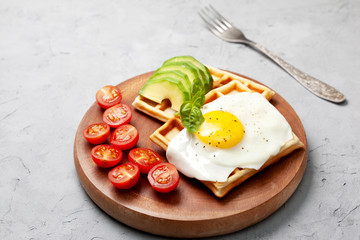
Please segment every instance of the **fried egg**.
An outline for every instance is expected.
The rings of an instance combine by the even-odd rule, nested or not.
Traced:
[[[243,92],[223,96],[203,106],[202,110],[205,120],[197,132],[193,134],[184,129],[170,141],[166,154],[168,161],[176,166],[180,172],[189,177],[204,181],[225,182],[232,171],[237,168],[249,168],[258,170],[270,157],[276,155],[284,144],[293,138],[292,133],[292,129],[286,120],[276,108],[261,94]]]

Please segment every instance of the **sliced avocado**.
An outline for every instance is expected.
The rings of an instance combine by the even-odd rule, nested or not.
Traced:
[[[191,87],[195,78],[200,78],[203,84],[203,88],[205,86],[203,81],[199,75],[198,68],[197,69],[194,65],[187,62],[170,62],[170,63],[163,65],[155,72],[155,74],[160,72],[169,71],[179,71],[187,75],[191,83]]]
[[[208,84],[206,85],[207,87],[207,89],[205,90],[209,91],[212,89],[213,85],[213,79],[208,68],[200,62],[193,57],[191,56],[177,56],[179,57],[174,57],[165,61],[164,64],[164,65],[169,63],[172,62],[190,62],[198,68],[203,71],[204,74],[206,78]]]
[[[190,81],[187,75],[182,72],[178,71],[162,71],[155,73],[148,81],[148,83],[152,81],[154,81],[158,79],[163,79],[170,78],[173,82],[176,78],[180,83],[179,84],[183,86],[180,86],[184,88],[188,91],[187,92],[191,93],[192,86]]]
[[[161,103],[164,99],[168,99],[171,103],[171,108],[179,112],[181,106],[184,101],[190,100],[191,96],[190,92],[184,88],[183,84],[177,79],[169,77],[165,77],[161,78],[159,77],[147,82],[140,90],[139,95],[140,95],[158,103]]]

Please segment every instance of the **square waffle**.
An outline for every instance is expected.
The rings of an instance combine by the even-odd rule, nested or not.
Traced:
[[[226,71],[222,70],[209,66],[207,66],[213,78],[213,90],[211,91],[206,95],[209,100],[213,98],[218,94],[227,94],[234,91],[239,92],[256,92],[262,94],[266,99],[270,101],[275,92],[268,88],[251,80],[251,79],[236,75]],[[154,118],[155,118],[163,122],[165,122],[172,118],[176,112],[175,110],[171,108],[171,104],[169,100],[165,99],[160,103],[155,102],[144,97],[139,95],[135,99],[132,104],[135,108]],[[211,92],[213,93],[211,97],[207,95]],[[221,88],[215,92],[214,90]],[[224,88],[225,84],[227,86]]]
[[[249,78],[242,76],[237,75],[229,72],[212,67],[207,65],[207,67],[209,70],[213,78],[213,89],[215,89],[224,85],[232,81],[233,80],[235,80],[240,83],[244,86],[244,91],[251,92],[256,92],[262,94],[269,102],[275,93],[275,92],[261,84],[257,83],[253,80]]]
[[[222,197],[226,195],[229,191],[243,182],[255,174],[259,172],[268,166],[275,163],[282,157],[290,153],[296,149],[303,147],[303,144],[293,132],[293,138],[284,144],[281,148],[278,154],[269,158],[259,170],[242,168],[237,168],[231,173],[226,182],[220,182],[200,181],[204,184],[218,197]],[[178,117],[172,117],[167,121],[150,136],[150,138],[153,142],[161,147],[166,151],[167,147],[170,142],[184,127]],[[247,91],[248,88],[238,81],[233,81],[233,80],[226,83],[220,85],[216,88],[207,93],[205,97],[205,104],[215,100],[220,97],[224,95],[231,94],[235,92],[240,92]]]
[[[239,185],[246,180],[270,165],[276,163],[281,157],[285,156],[295,150],[299,148],[303,147],[303,144],[293,132],[293,138],[282,146],[278,154],[269,158],[259,170],[253,169],[241,168],[237,168],[231,173],[226,182],[222,182],[200,181],[204,184],[218,197],[222,197],[226,195],[229,191]],[[170,142],[184,127],[181,122],[179,118],[174,117],[170,119],[153,133],[150,138],[154,143],[158,145],[166,151],[167,147]]]

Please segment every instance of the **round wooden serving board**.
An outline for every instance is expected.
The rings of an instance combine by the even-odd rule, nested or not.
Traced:
[[[84,139],[82,135],[83,129],[93,123],[102,122],[102,115],[103,111],[95,102],[90,108],[82,119],[76,134],[74,146],[74,160],[77,173],[83,187],[92,200],[104,211],[117,220],[127,225],[146,232],[162,236],[187,238],[215,236],[238,231],[254,224],[266,218],[278,209],[281,205],[285,203],[295,190],[300,182],[304,173],[307,161],[307,146],[305,133],[301,121],[291,106],[279,95],[275,94],[271,102],[284,116],[290,124],[294,132],[306,146],[301,149],[297,150],[248,180],[220,199],[213,195],[211,191],[200,182],[182,175],[177,189],[171,193],[163,194],[155,192],[148,183],[145,175],[141,176],[138,184],[130,190],[120,190],[113,187],[107,177],[108,169],[100,169],[91,159],[90,151],[93,146]],[[149,140],[149,136],[163,123],[133,109],[133,116],[130,123],[138,129],[140,136],[137,146],[151,148],[160,154],[164,162],[166,161],[165,152]],[[149,72],[130,79],[118,85],[123,95],[123,103],[131,104],[134,99],[138,94],[140,88],[154,72]],[[123,162],[127,161],[127,151],[125,151]]]

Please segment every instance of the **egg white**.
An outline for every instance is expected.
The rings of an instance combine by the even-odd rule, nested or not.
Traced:
[[[176,166],[180,172],[189,177],[204,181],[225,182],[232,171],[236,168],[249,168],[258,169],[272,156],[277,154],[282,146],[288,141],[292,139],[292,131],[290,126],[286,120],[275,107],[266,100],[261,94],[244,92],[226,95],[219,98],[203,106],[202,110],[203,114],[212,111],[219,110],[229,112],[236,116],[244,126],[245,132],[242,142],[231,148],[224,149],[211,146],[199,140],[196,135],[188,133],[186,129],[183,130],[170,142],[166,153],[168,161]]]

